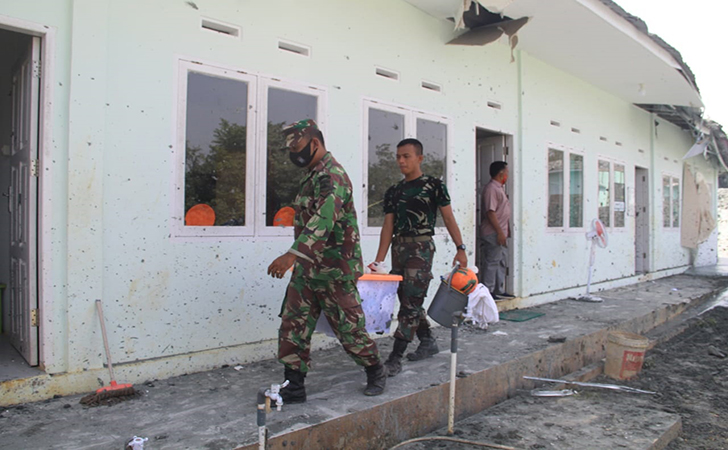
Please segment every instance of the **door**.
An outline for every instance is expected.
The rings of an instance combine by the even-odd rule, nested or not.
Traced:
[[[648,185],[649,179],[648,174],[648,170],[644,168],[636,167],[635,172],[635,272],[637,274],[649,272],[649,190]]]
[[[509,161],[509,136],[491,132],[478,128],[476,131],[476,182],[477,196],[476,215],[478,222],[476,238],[476,264],[481,271],[484,266],[483,259],[483,254],[481,250],[479,227],[482,215],[482,205],[481,196],[484,188],[491,178],[489,172],[490,164],[496,161]],[[514,293],[513,278],[510,264],[513,262],[513,238],[508,240],[508,259],[506,273],[506,291],[510,293]],[[510,195],[510,181],[505,186],[506,192],[511,202],[511,206],[513,200]],[[511,231],[513,231],[513,227],[511,222]]]
[[[38,365],[38,328],[36,252],[38,144],[38,128],[40,73],[40,38],[34,37],[14,71],[11,95],[12,99],[12,134],[10,158],[10,184],[8,188],[9,211],[11,219],[10,230],[10,284],[9,289],[10,341],[32,367]]]

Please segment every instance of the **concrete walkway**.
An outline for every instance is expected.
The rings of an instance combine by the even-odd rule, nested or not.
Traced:
[[[713,298],[728,283],[723,266],[601,292],[603,304],[565,300],[529,309],[545,315],[523,322],[502,321],[485,331],[463,326],[460,333],[456,411],[458,419],[463,419],[509,398],[519,389],[533,387],[522,375],[557,378],[598,362],[604,357],[607,331],[618,328],[644,333],[667,321],[678,318],[691,306],[701,305]],[[0,410],[0,448],[79,448],[119,449],[135,435],[149,438],[144,449],[230,449],[242,446],[254,448],[257,441],[255,394],[261,388],[282,380],[282,365],[271,360],[236,368],[231,367],[164,380],[154,380],[135,387],[145,393],[142,397],[108,407],[87,408],[79,404],[80,396],[60,398]],[[364,397],[365,374],[338,348],[317,352],[313,355],[314,367],[307,379],[308,402],[300,405],[285,405],[282,411],[268,414],[269,448],[291,449],[350,448],[387,448],[401,441],[426,434],[446,425],[449,371],[449,329],[439,328],[435,331],[442,352],[429,360],[405,364],[403,372],[390,380],[385,394],[378,397]],[[377,340],[384,356],[391,350],[391,337]],[[563,343],[551,343],[549,337],[566,337]]]

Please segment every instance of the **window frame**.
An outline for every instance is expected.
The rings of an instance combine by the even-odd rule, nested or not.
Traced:
[[[545,202],[546,206],[545,225],[547,232],[552,233],[579,232],[583,232],[585,228],[585,206],[586,178],[584,170],[586,163],[586,156],[584,150],[551,143],[546,144],[545,180],[546,190],[546,195]],[[549,161],[548,155],[549,150],[553,150],[562,152],[564,157],[564,171],[562,191],[562,203],[563,207],[562,216],[562,226],[558,227],[551,227],[548,225],[549,211],[549,190],[550,184],[548,167]],[[582,156],[582,221],[581,226],[575,227],[570,227],[571,199],[570,191],[571,187],[571,154]]]
[[[294,233],[293,227],[282,227],[266,226],[267,184],[267,146],[268,92],[270,88],[274,88],[317,97],[316,122],[326,139],[326,131],[325,106],[327,102],[327,93],[325,89],[307,84],[297,83],[276,78],[260,76],[258,90],[258,108],[257,112],[260,124],[256,129],[258,146],[260,150],[260,160],[256,166],[256,206],[255,218],[256,236],[266,237],[275,236],[287,236],[292,237]]]
[[[175,168],[174,193],[172,197],[172,228],[174,237],[220,237],[253,236],[255,231],[255,201],[248,201],[249,198],[254,198],[255,188],[255,163],[256,153],[255,140],[257,97],[257,76],[232,69],[182,59],[178,59],[177,92],[175,139],[176,146],[175,159]],[[184,222],[186,213],[184,201],[185,195],[187,116],[188,76],[190,72],[216,77],[246,82],[248,90],[246,152],[246,199],[245,206],[246,226],[186,226]]]
[[[316,121],[322,132],[326,135],[326,113],[328,105],[328,92],[326,88],[307,83],[244,70],[207,61],[178,57],[176,68],[176,87],[174,113],[176,118],[173,129],[175,148],[173,159],[174,170],[171,199],[171,238],[217,238],[224,239],[244,237],[292,237],[294,233],[293,227],[265,227],[267,178],[266,174],[267,156],[267,137],[268,89],[272,87],[317,97]],[[248,90],[246,152],[246,202],[245,206],[246,226],[188,226],[184,225],[185,207],[184,201],[186,161],[186,125],[188,77],[188,72],[193,72],[241,81],[248,83]]]
[[[670,225],[665,227],[664,217],[661,218],[662,229],[674,231],[681,229],[682,221],[680,216],[682,208],[681,204],[682,196],[682,191],[681,178],[669,172],[661,172],[661,190],[664,190],[664,182],[665,178],[669,178],[670,182],[669,192],[670,216]],[[678,207],[677,216],[678,223],[676,227],[674,224],[673,217],[674,212],[673,207],[676,199],[673,198],[673,187],[674,183],[677,183],[678,193],[677,203]],[[664,191],[662,191],[662,204],[661,215],[664,214],[664,202],[665,200]]]
[[[452,149],[452,120],[448,117],[438,114],[423,111],[416,108],[377,100],[372,98],[362,98],[362,105],[361,135],[362,171],[362,190],[359,211],[360,231],[362,235],[372,236],[381,234],[381,226],[368,226],[369,162],[368,142],[369,128],[369,110],[372,108],[404,116],[404,126],[403,139],[417,137],[417,119],[423,119],[444,124],[446,128],[445,163],[444,177],[445,181],[452,180],[452,165],[451,161]],[[444,225],[435,227],[435,236],[447,235],[447,229]]]
[[[596,208],[596,213],[595,217],[599,219],[599,203],[598,192],[599,182],[598,178],[599,170],[599,162],[605,162],[609,164],[609,173],[610,177],[609,186],[610,191],[609,196],[609,215],[610,223],[606,228],[611,232],[620,232],[628,230],[628,217],[631,217],[628,213],[629,205],[627,175],[629,172],[626,162],[602,155],[598,155],[596,164],[597,196],[595,204]],[[615,164],[624,167],[624,193],[625,197],[624,204],[624,225],[620,227],[615,227],[615,185],[614,168]]]

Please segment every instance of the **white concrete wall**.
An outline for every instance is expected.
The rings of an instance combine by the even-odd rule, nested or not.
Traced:
[[[348,170],[355,187],[362,184],[362,99],[366,97],[442,115],[451,118],[449,187],[456,215],[469,249],[475,246],[475,125],[515,136],[515,194],[518,284],[523,295],[557,290],[585,283],[588,250],[583,230],[555,235],[546,231],[546,154],[548,142],[584,149],[593,177],[585,176],[585,220],[596,216],[596,155],[619,159],[627,166],[627,186],[633,186],[634,163],[651,168],[650,115],[524,54],[520,63],[510,63],[510,49],[503,42],[475,48],[444,46],[453,35],[452,24],[438,21],[405,3],[393,0],[280,2],[197,1],[198,10],[181,1],[143,1],[77,0],[73,2],[19,2],[0,6],[0,12],[58,28],[56,73],[53,175],[54,187],[51,300],[44,311],[55,339],[46,340],[46,369],[52,373],[102,367],[103,355],[93,300],[103,298],[115,361],[128,362],[219,349],[218,357],[175,358],[175,364],[155,359],[156,376],[203,369],[226,362],[274,357],[272,341],[277,335],[278,314],[286,283],[265,276],[265,267],[291,244],[291,237],[175,238],[170,235],[176,150],[175,114],[177,58],[183,57],[324,87],[328,97],[325,131],[327,146]],[[628,216],[626,231],[613,233],[608,250],[599,252],[595,281],[631,276],[633,272],[633,218]],[[242,41],[200,30],[202,15],[243,27]],[[661,124],[659,151],[679,159],[683,137],[668,124]],[[438,236],[435,275],[447,270],[454,247],[447,237]],[[312,57],[307,59],[277,50],[278,38],[312,46]],[[659,256],[663,268],[685,264],[685,253],[678,248]],[[364,260],[373,260],[379,235],[363,235]],[[401,72],[400,82],[374,77],[374,65]],[[422,79],[443,84],[442,95],[421,90]],[[487,99],[503,104],[501,111],[486,107]],[[563,123],[558,129],[548,123],[553,118]],[[581,134],[570,133],[571,126],[581,128]],[[673,245],[669,234],[658,238]]]
[[[592,219],[597,217],[597,165],[599,158],[625,165],[627,189],[635,187],[635,166],[650,168],[650,177],[661,180],[661,171],[670,170],[680,175],[682,156],[692,144],[690,135],[661,119],[658,135],[651,139],[652,115],[609,94],[605,93],[578,79],[531,58],[523,56],[523,109],[522,166],[518,168],[523,180],[520,214],[522,258],[521,267],[523,272],[521,295],[533,295],[586,284],[589,259],[589,244],[584,237]],[[554,230],[548,228],[546,223],[547,153],[549,146],[584,153],[584,219],[585,229]],[[635,274],[634,216],[626,215],[624,228],[609,228],[609,248],[597,250],[593,282],[624,278]],[[688,253],[679,246],[679,231],[665,231],[661,229],[661,188],[658,181],[651,189],[651,215],[653,230],[653,267],[659,270],[689,264]],[[654,169],[652,160],[653,140],[656,154]],[[551,125],[552,121],[559,122],[560,126]]]

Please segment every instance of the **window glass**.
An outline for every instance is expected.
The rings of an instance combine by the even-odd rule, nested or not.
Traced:
[[[421,118],[418,118],[416,122],[417,128],[417,138],[423,145],[424,153],[424,159],[421,167],[423,174],[442,179],[446,184],[446,176],[445,163],[447,144],[447,128],[446,124]],[[442,216],[438,213],[435,227],[443,227],[444,223]]]
[[[266,226],[273,226],[273,220],[277,211],[284,207],[292,205],[298,192],[301,179],[306,174],[306,170],[296,166],[291,162],[287,151],[281,151],[285,146],[285,139],[282,134],[282,130],[286,125],[305,119],[317,120],[317,97],[292,91],[275,88],[268,88],[267,144],[266,179]]]
[[[583,227],[583,155],[570,154],[570,190],[569,207],[570,211],[569,216],[569,226],[575,228]]]
[[[679,227],[679,212],[680,208],[679,195],[679,180],[676,178],[672,178],[672,227]]]
[[[404,125],[405,119],[403,115],[370,107],[368,117],[368,190],[367,225],[373,227],[379,227],[383,225],[384,219],[383,204],[385,191],[403,178],[396,162],[396,146],[404,137]]]
[[[447,142],[447,127],[445,124],[425,119],[417,118],[417,138],[423,144],[424,152],[424,159],[421,167],[424,174],[445,180],[446,173],[445,168],[445,162]]]
[[[598,214],[599,220],[604,224],[605,228],[610,226],[610,163],[606,161],[598,161]]]
[[[189,71],[188,75],[186,119],[185,186],[185,212],[197,204],[206,204],[215,211],[215,226],[243,226],[246,222],[245,212],[246,196],[246,161],[248,93],[248,83]]]
[[[625,167],[622,165],[614,164],[614,227],[625,227]]]
[[[667,176],[664,176],[662,185],[663,195],[663,227],[670,227],[671,225],[671,177]]]
[[[563,227],[564,179],[564,152],[559,150],[549,149],[548,158],[548,227]]]

